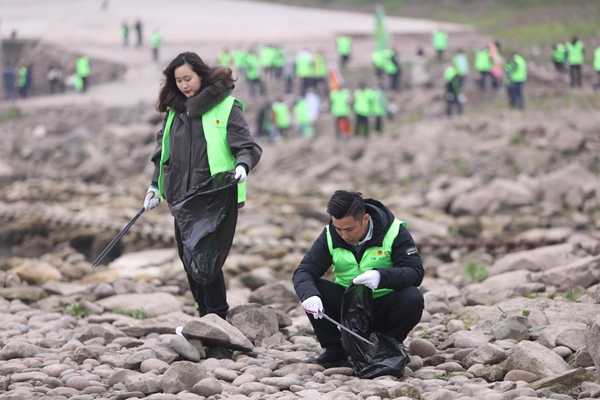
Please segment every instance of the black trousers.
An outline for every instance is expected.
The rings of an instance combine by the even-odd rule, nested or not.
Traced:
[[[222,269],[219,274],[212,282],[205,286],[203,286],[196,282],[188,272],[188,266],[184,265],[186,270],[188,282],[194,299],[198,305],[197,309],[201,317],[210,313],[216,314],[225,320],[229,307],[226,297],[226,287]],[[181,233],[175,221],[175,237],[180,258],[183,263],[183,247]]]
[[[366,138],[370,137],[369,136],[369,123],[368,116],[364,116],[362,115],[356,114],[354,136],[358,137],[362,135]]]
[[[394,291],[373,301],[373,315],[374,329],[401,342],[405,340],[408,334],[420,320],[424,307],[424,299],[417,287],[409,287],[404,289]],[[321,279],[316,283],[323,303],[325,313],[339,323],[341,318],[342,297],[345,290],[343,287],[325,279]],[[323,348],[341,346],[341,334],[337,326],[324,319],[315,319],[312,314],[306,313],[313,327],[316,336]]]
[[[581,65],[570,65],[570,85],[572,86],[576,86],[581,87],[582,85],[582,78]]]

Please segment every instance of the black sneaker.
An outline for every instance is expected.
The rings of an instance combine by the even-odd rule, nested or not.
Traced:
[[[347,355],[343,348],[339,347],[334,347],[332,348],[326,348],[324,353],[322,353],[319,357],[311,358],[306,361],[308,363],[317,364],[327,368],[340,367],[349,365]]]

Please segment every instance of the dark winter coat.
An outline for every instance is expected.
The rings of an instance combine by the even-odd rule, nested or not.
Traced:
[[[392,261],[394,266],[390,268],[377,269],[380,273],[381,277],[378,289],[386,288],[393,289],[401,289],[412,286],[418,287],[421,283],[424,276],[424,272],[420,256],[417,250],[412,237],[406,227],[402,226],[392,246]],[[333,264],[327,241],[325,228],[306,254],[294,273],[293,280],[294,287],[299,299],[303,301],[312,296],[321,296],[316,285],[317,280],[323,276]],[[354,253],[356,259],[359,263],[365,251],[374,246],[381,246],[384,238],[395,217],[391,211],[379,201],[372,199],[365,199],[366,211],[370,215],[373,225],[373,234],[371,239],[361,247],[361,251],[357,253],[352,246],[345,242],[336,231],[330,220],[329,227],[334,248],[341,247],[349,250]]]
[[[202,90],[195,96],[187,100],[187,112],[175,114],[170,131],[170,157],[164,166],[164,195],[167,202],[172,203],[182,197],[189,189],[209,179],[211,175],[207,155],[207,145],[202,124],[202,115],[224,100],[232,91],[227,91],[215,96],[211,94],[206,90]],[[228,119],[227,128],[227,141],[236,160],[236,165],[243,165],[247,172],[251,171],[260,160],[262,153],[262,148],[252,137],[240,105],[235,102]],[[158,187],[157,183],[159,175],[163,133],[167,116],[165,115],[162,128],[157,135],[157,145],[151,159],[155,163],[155,168],[152,178],[152,185]]]

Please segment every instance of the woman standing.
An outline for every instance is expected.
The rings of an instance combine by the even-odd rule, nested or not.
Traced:
[[[163,72],[165,79],[162,85],[156,107],[159,112],[166,113],[162,129],[157,134],[158,143],[151,159],[155,165],[154,173],[143,203],[146,210],[157,207],[162,198],[166,200],[170,207],[190,190],[219,172],[235,169],[235,178],[239,180],[238,193],[238,207],[243,207],[245,200],[245,184],[246,176],[260,160],[262,149],[252,137],[243,114],[243,104],[230,95],[235,85],[231,69],[220,67],[208,67],[196,53],[186,52],[175,57]],[[222,270],[212,282],[202,285],[193,279],[188,265],[184,262],[191,290],[201,317],[212,312],[225,319],[229,308],[226,297],[226,289]],[[184,261],[181,231],[175,221],[175,235],[181,260]]]

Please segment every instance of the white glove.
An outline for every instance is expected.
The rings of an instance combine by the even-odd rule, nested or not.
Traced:
[[[235,168],[235,179],[239,179],[239,182],[243,182],[246,181],[247,176],[246,169],[242,166],[240,165]]]
[[[362,284],[368,287],[373,290],[378,288],[380,281],[380,275],[379,271],[375,270],[369,270],[360,275],[353,279],[353,284]]]
[[[146,211],[154,208],[158,206],[161,200],[160,196],[159,189],[151,185],[148,189],[148,190],[144,197],[143,202],[143,206]]]
[[[302,302],[302,306],[305,312],[312,313],[315,319],[319,318],[323,318],[323,306],[321,298],[318,296],[311,296]]]

